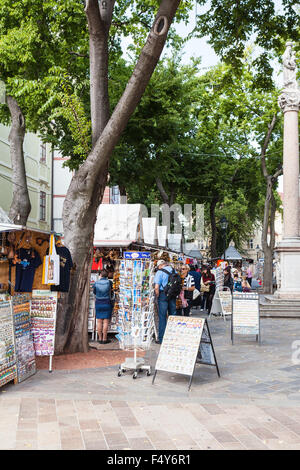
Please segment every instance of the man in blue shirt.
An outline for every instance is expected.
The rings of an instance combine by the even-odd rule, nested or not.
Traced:
[[[167,313],[170,315],[176,315],[176,298],[167,299],[164,290],[167,284],[169,279],[169,274],[167,273],[172,273],[173,269],[167,262],[163,260],[159,260],[157,264],[158,271],[157,272],[154,279],[155,289],[155,293],[158,303],[159,330],[158,339],[157,343],[161,344],[164,334],[167,322]]]
[[[201,281],[201,273],[197,271],[196,272],[197,266],[191,266],[191,268],[189,274],[191,274],[193,276],[195,283],[195,287],[200,293]],[[201,301],[201,295],[200,295],[194,300],[192,305],[195,307],[200,305]]]

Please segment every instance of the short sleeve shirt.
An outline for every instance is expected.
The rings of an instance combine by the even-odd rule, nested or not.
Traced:
[[[21,248],[18,252],[19,257],[21,261],[20,263],[16,265],[16,269],[15,292],[31,292],[36,268],[42,264],[40,257],[36,250],[31,249],[27,250],[28,249]]]
[[[163,291],[165,286],[167,285],[169,279],[169,275],[160,269],[156,272],[154,279],[154,284],[158,284],[159,286],[160,291]],[[171,266],[165,266],[163,269],[171,273],[172,273],[173,269]]]

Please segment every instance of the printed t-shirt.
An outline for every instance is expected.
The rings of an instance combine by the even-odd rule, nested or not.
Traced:
[[[70,277],[70,271],[73,266],[72,258],[69,249],[64,246],[56,246],[56,253],[59,255],[60,259],[60,284],[56,286],[54,285],[51,286],[51,291],[67,292],[69,291]]]
[[[31,292],[36,268],[42,264],[40,257],[37,251],[33,249],[26,249],[22,248],[18,250],[18,255],[22,262],[16,265],[16,269],[15,292]]]

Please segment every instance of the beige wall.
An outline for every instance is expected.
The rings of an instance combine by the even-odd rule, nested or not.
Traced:
[[[37,228],[49,231],[51,227],[51,174],[52,160],[51,149],[49,145],[46,146],[46,163],[40,162],[40,147],[42,142],[38,136],[32,133],[27,133],[24,142],[24,154],[28,188],[32,209],[27,223],[28,227]],[[8,138],[10,128],[0,124],[0,206],[8,213],[12,198],[12,187],[11,178],[12,174]],[[40,218],[40,191],[46,192],[46,220],[41,222]]]

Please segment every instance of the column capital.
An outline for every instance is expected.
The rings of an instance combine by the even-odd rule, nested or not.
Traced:
[[[284,113],[290,111],[295,111],[299,112],[300,104],[300,92],[299,88],[293,88],[295,89],[287,88],[283,90],[278,99],[278,103],[283,112]]]

